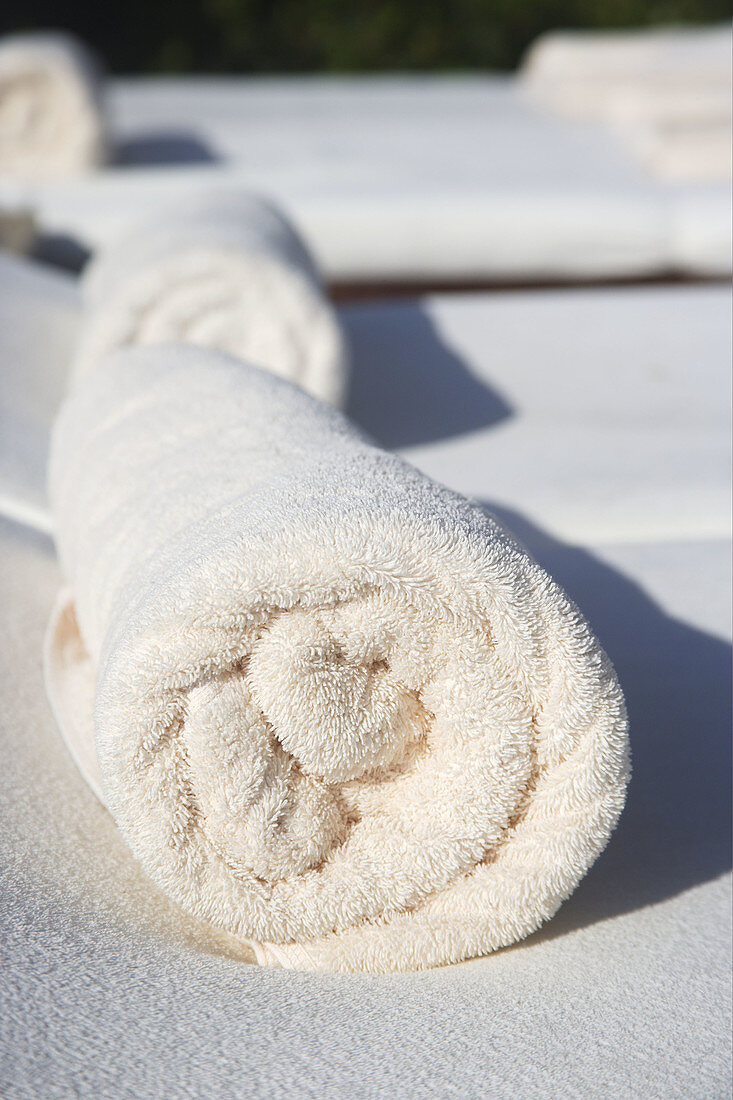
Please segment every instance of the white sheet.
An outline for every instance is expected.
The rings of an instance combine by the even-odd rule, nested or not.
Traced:
[[[611,846],[554,922],[525,944],[482,960],[418,975],[374,978],[306,975],[247,966],[231,954],[231,947],[167,903],[135,864],[107,814],[85,786],[54,727],[43,696],[39,655],[44,624],[59,580],[49,542],[0,520],[0,602],[4,611],[0,692],[0,749],[4,763],[0,849],[5,877],[0,922],[6,962],[0,974],[0,1076],[17,1100],[36,1098],[39,1081],[51,1082],[55,1096],[180,1098],[237,1096],[244,1090],[260,1096],[443,1095],[628,1097],[723,1096],[730,1080],[730,914],[728,828],[729,647],[726,643],[730,546],[724,541],[574,549],[523,530],[539,558],[566,581],[615,658],[630,704],[636,759],[629,804]]]
[[[178,1097],[234,1095],[243,1084],[264,1095],[436,1094],[518,1096],[718,1096],[730,1081],[729,729],[730,542],[719,537],[726,468],[728,297],[725,288],[676,288],[441,297],[424,302],[351,306],[342,312],[357,352],[352,411],[383,443],[403,449],[435,476],[503,508],[506,520],[580,605],[616,664],[629,703],[635,766],[628,806],[611,846],[552,925],[520,947],[468,964],[409,977],[343,979],[260,970],[231,957],[231,947],[169,905],[142,875],[63,747],[44,700],[40,663],[41,638],[59,580],[50,541],[32,531],[0,521],[0,605],[5,613],[0,666],[0,743],[5,779],[0,796],[0,854],[6,874],[1,920],[8,962],[0,974],[0,1074],[22,1100],[37,1095],[39,1080],[53,1082],[58,1094]],[[75,306],[70,281],[36,274],[22,285],[49,293],[63,334],[51,355],[33,338],[30,303],[12,354],[1,324],[0,372],[33,413],[39,439],[55,405]],[[590,498],[592,460],[611,501]],[[685,533],[665,520],[677,489]],[[532,456],[515,475],[514,464],[525,446]],[[47,323],[36,299],[36,330]],[[653,537],[645,517],[661,517]]]
[[[517,508],[558,537],[592,543],[726,536],[730,529],[730,294],[726,287],[646,288],[433,297],[421,304],[356,306],[341,311],[356,350],[351,413],[429,474],[466,494]]]
[[[727,536],[729,529],[730,293],[725,286],[440,295],[412,302],[357,304],[339,310],[354,361],[346,411],[382,445],[399,451],[430,476],[467,495],[517,509],[558,537],[590,543]],[[29,516],[37,526],[49,529],[44,482],[47,432],[63,389],[77,322],[78,301],[75,280],[10,257],[0,260],[0,510]]]
[[[470,77],[125,79],[112,83],[110,101],[122,162],[85,181],[33,187],[27,192],[48,232],[73,237],[89,249],[123,231],[132,218],[202,186],[239,184],[263,192],[281,203],[306,236],[326,276],[332,279],[508,279],[603,278],[675,271],[707,275],[731,271],[729,186],[667,185],[654,180],[602,126],[552,119],[526,101],[511,77]]]

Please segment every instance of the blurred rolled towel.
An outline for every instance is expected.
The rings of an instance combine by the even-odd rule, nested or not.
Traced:
[[[284,216],[269,203],[240,191],[224,191],[201,195],[135,225],[121,240],[98,253],[83,276],[83,294],[86,306],[75,368],[77,375],[86,372],[106,353],[119,346],[180,341],[220,349],[290,380],[321,399],[338,405],[345,389],[346,348],[335,314],[325,295],[308,248]]]
[[[614,129],[653,173],[663,177],[694,180],[727,179],[731,173],[731,87],[733,79],[730,25],[701,28],[678,28],[616,32],[555,32],[542,36],[530,49],[519,76],[534,101],[558,113],[579,119],[600,120]]]
[[[117,350],[78,381],[61,412],[54,434],[50,484],[60,559],[71,589],[61,595],[47,636],[46,675],[52,706],[72,752],[151,878],[185,909],[248,943],[262,964],[344,971],[383,971],[434,966],[486,953],[525,937],[555,912],[604,848],[623,805],[627,778],[627,728],[623,699],[613,669],[575,606],[501,526],[480,507],[433,483],[401,459],[369,445],[339,413],[279,379],[215,351],[170,345]]]
[[[104,160],[106,151],[106,123],[102,100],[100,68],[84,46],[75,39],[60,33],[13,35],[0,39],[0,173],[29,178],[73,175],[95,168]]]

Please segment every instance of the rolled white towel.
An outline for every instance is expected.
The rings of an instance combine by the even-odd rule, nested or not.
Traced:
[[[106,153],[106,124],[103,106],[99,65],[80,42],[63,33],[11,35],[0,40],[0,172],[28,178],[71,175],[92,169],[103,161]]]
[[[541,36],[529,51],[520,71],[520,80],[536,103],[560,114],[579,119],[598,120],[609,125],[655,174],[668,178],[709,180],[726,179],[731,173],[731,89],[733,74],[730,25],[698,28],[675,28],[613,32],[554,32]]]
[[[126,236],[97,255],[84,274],[83,291],[86,308],[74,370],[78,376],[93,367],[104,354],[119,346],[182,341],[222,350],[293,381],[317,397],[338,405],[345,387],[346,357],[344,342],[333,310],[327,300],[307,247],[284,216],[269,203],[241,191],[224,191],[200,195],[134,226]]]
[[[47,637],[46,678],[53,709],[76,758],[152,879],[187,910],[253,945],[260,963],[300,968],[382,971],[433,966],[492,951],[526,936],[556,911],[603,849],[623,806],[628,771],[625,705],[613,670],[576,607],[487,512],[366,442],[340,414],[273,376],[210,350],[170,345],[118,350],[79,381],[59,416],[53,442],[50,482],[60,560],[71,588],[60,597]]]
[[[653,30],[552,32],[541,36],[530,48],[520,70],[520,77],[541,102],[564,113],[583,118],[607,117],[621,100],[627,118],[645,122],[677,105],[688,115],[692,107],[691,96],[698,94],[704,106],[715,96],[715,104],[731,86],[731,29],[729,25],[709,27],[667,28]]]

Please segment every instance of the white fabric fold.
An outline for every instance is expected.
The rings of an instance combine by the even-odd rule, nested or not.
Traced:
[[[102,98],[101,76],[98,63],[78,40],[61,33],[28,33],[8,36],[0,40],[0,172],[30,179],[73,175],[95,168],[104,160],[106,152],[106,121]]]
[[[75,363],[76,374],[89,370],[106,353],[120,346],[181,341],[220,349],[291,380],[323,400],[337,405],[342,399],[345,384],[346,352],[336,317],[325,296],[308,250],[290,223],[273,205],[238,189],[202,193],[140,223],[116,243],[98,252],[82,279],[86,313]]]
[[[50,625],[46,650],[47,685],[54,710],[77,759],[150,876],[187,911],[252,944],[261,963],[309,969],[385,971],[439,965],[491,951],[526,936],[554,913],[604,847],[623,805],[629,765],[624,703],[614,672],[578,611],[554,583],[486,512],[365,441],[342,416],[279,379],[212,350],[172,345],[118,350],[78,381],[61,412],[54,434],[50,484],[60,558],[70,586]]]
[[[530,50],[521,70],[521,80],[536,101],[556,113],[579,119],[597,119],[610,125],[654,175],[682,181],[713,181],[730,179],[733,65],[731,58],[731,26],[727,25],[698,28],[670,28],[616,32],[553,32],[541,37]]]

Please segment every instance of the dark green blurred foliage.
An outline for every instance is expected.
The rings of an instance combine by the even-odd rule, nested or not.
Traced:
[[[463,0],[291,0],[78,0],[1,0],[0,31],[8,31],[62,27],[77,34],[98,50],[113,72],[362,72],[393,70],[509,69],[515,66],[529,43],[547,28],[607,28],[718,21],[731,18],[731,0]]]

